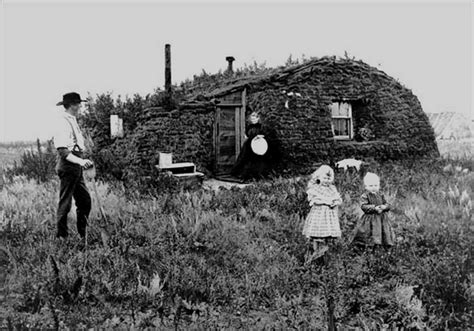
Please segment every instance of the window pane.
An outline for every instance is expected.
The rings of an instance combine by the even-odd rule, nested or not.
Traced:
[[[339,103],[335,102],[330,105],[330,109],[331,109],[332,116],[338,116],[339,112]]]
[[[330,105],[331,112],[333,117],[351,117],[351,104],[346,102],[335,102]]]
[[[351,111],[350,112],[351,106],[349,103],[345,102],[341,102],[339,105],[339,112],[340,116],[345,116],[350,117]]]
[[[333,119],[334,131],[334,135],[337,136],[349,136],[350,134],[350,120],[348,119]]]

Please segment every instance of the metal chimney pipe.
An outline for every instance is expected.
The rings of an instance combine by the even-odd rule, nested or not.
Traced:
[[[171,55],[170,44],[166,44],[165,47],[165,92],[169,95],[167,96],[171,97]]]
[[[235,59],[233,56],[227,56],[226,59],[227,62],[228,60],[228,64],[227,73],[232,74],[233,72],[233,64],[232,64]]]

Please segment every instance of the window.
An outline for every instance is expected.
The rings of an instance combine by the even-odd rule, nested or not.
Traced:
[[[330,105],[332,117],[332,128],[335,139],[346,139],[348,140],[353,138],[353,132],[352,109],[352,105],[347,102],[334,102]]]

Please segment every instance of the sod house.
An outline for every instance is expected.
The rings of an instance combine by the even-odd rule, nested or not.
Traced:
[[[308,61],[303,64],[271,71],[267,73],[238,79],[229,79],[221,83],[219,87],[194,96],[171,112],[160,108],[145,109],[143,120],[134,137],[137,147],[136,154],[143,163],[156,163],[157,151],[173,153],[175,162],[185,161],[194,162],[199,170],[211,175],[224,175],[229,173],[239,153],[245,138],[245,130],[250,112],[258,112],[264,133],[270,145],[277,149],[278,158],[273,164],[275,174],[288,174],[305,173],[313,169],[316,164],[323,162],[332,162],[342,158],[398,159],[418,157],[431,157],[439,155],[433,129],[416,96],[407,88],[385,73],[360,61],[327,57]]]

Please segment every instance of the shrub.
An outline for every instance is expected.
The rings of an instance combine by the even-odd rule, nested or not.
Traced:
[[[14,176],[23,175],[30,179],[34,179],[40,182],[45,182],[51,179],[55,175],[56,159],[56,152],[52,141],[47,141],[46,148],[43,147],[39,139],[37,139],[36,151],[28,150],[22,154],[19,162],[15,161],[13,167],[6,170],[6,176],[11,179]]]
[[[89,143],[87,157],[91,158],[95,163],[98,177],[102,179],[123,179],[124,172],[131,163],[129,154],[131,150],[135,150],[130,138],[141,121],[144,114],[143,110],[149,107],[158,107],[162,106],[175,107],[182,96],[179,92],[173,93],[173,99],[168,106],[166,96],[163,91],[157,90],[153,94],[149,94],[143,97],[137,94],[132,97],[126,96],[124,101],[120,95],[114,100],[112,93],[99,94],[95,98],[89,97],[85,112],[77,117],[80,124]],[[113,113],[123,119],[124,138],[112,138],[110,135],[110,117]],[[127,172],[132,172],[129,168]]]

